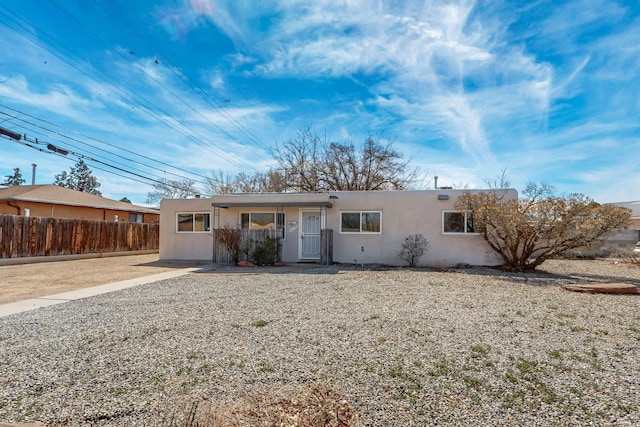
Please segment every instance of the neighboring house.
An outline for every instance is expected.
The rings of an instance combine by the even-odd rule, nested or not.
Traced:
[[[0,188],[0,214],[18,215],[40,217],[68,218],[146,223],[159,223],[159,213],[157,209],[149,208],[118,201],[54,185],[23,185],[4,188]]]
[[[262,193],[217,195],[210,198],[180,199],[166,199],[161,202],[160,237],[160,260],[211,260],[214,252],[212,229],[228,226],[254,229],[265,228],[282,229],[282,260],[287,263],[320,261],[320,229],[333,229],[333,261],[341,263],[378,263],[392,265],[408,265],[397,256],[405,236],[421,233],[428,241],[431,247],[419,261],[419,265],[440,266],[454,266],[460,263],[479,265],[497,265],[502,262],[478,234],[474,233],[471,214],[454,210],[454,202],[465,190],[438,189],[413,191],[367,191],[315,193]],[[506,190],[505,200],[518,198],[516,190]]]
[[[620,254],[631,253],[631,252],[635,246],[636,242],[640,241],[640,201],[634,201],[630,202],[623,202],[611,203],[612,205],[626,207],[632,211],[630,223],[626,230],[621,231],[610,236],[606,239],[598,250],[596,250],[596,254],[601,255]]]
[[[627,229],[632,231],[636,231],[636,232],[640,231],[640,201],[633,201],[631,202],[625,202],[611,203],[611,204],[622,207],[626,207],[632,211],[631,217],[631,221]]]

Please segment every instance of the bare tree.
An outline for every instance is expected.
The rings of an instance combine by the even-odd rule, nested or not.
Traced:
[[[511,183],[507,176],[507,169],[505,166],[501,171],[493,180],[489,179],[484,181],[490,189],[506,189],[510,187]]]
[[[520,199],[504,201],[505,192],[498,189],[492,191],[473,194],[467,191],[455,201],[456,209],[471,211],[475,222],[475,228],[494,251],[500,255],[506,268],[516,271],[532,271],[546,260],[563,254],[572,249],[589,246],[616,231],[626,228],[629,225],[631,210],[613,205],[602,205],[581,194],[573,194],[562,197],[553,196],[553,188],[546,184],[539,185],[530,183],[524,191]]]
[[[267,192],[282,192],[287,191],[288,186],[284,175],[278,171],[271,169],[266,172],[257,172],[251,175],[243,172],[239,173],[233,178],[229,175],[219,170],[218,176],[213,176],[207,179],[205,185],[206,193],[210,195],[217,194],[242,193]]]
[[[298,132],[296,138],[285,142],[273,151],[272,155],[279,165],[279,168],[285,171],[287,184],[290,189],[297,191],[302,191],[315,192],[324,190],[320,182],[321,178],[320,170],[323,163],[323,148],[327,145],[326,136],[324,140],[310,127],[306,127]]]
[[[162,179],[153,185],[154,191],[147,194],[147,203],[156,203],[163,199],[174,199],[192,197],[197,193],[194,185],[194,181],[187,179],[179,181],[177,180]]]
[[[367,137],[362,145],[358,147],[352,140],[345,143],[330,142],[326,137],[321,137],[308,126],[297,134],[296,138],[286,142],[272,153],[279,165],[279,169],[286,171],[286,181],[291,190],[312,192],[323,191],[370,190],[399,190],[408,188],[418,178],[418,169],[408,170],[409,161],[404,160],[403,156],[393,149],[393,139],[382,143],[379,138]]]
[[[207,177],[205,183],[205,193],[209,195],[220,194],[236,193],[240,191],[237,188],[237,183],[232,176],[225,172],[220,169],[217,174],[212,173],[211,177]]]
[[[206,188],[208,194],[299,191],[306,192],[374,190],[405,190],[418,181],[419,169],[409,169],[409,161],[405,160],[402,155],[393,149],[394,140],[389,140],[383,143],[379,138],[367,137],[362,145],[358,146],[351,140],[344,143],[330,142],[326,136],[322,137],[309,126],[298,132],[295,138],[284,142],[270,153],[278,166],[265,172],[250,174],[242,172],[233,177],[221,171],[207,180]]]

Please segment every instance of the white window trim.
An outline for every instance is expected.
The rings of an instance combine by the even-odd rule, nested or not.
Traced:
[[[211,234],[211,216],[212,218],[211,212],[176,212],[175,219],[176,229],[176,233],[183,234]],[[199,231],[193,231],[195,230],[187,231],[180,231],[179,226],[178,215],[192,215],[193,219],[193,224],[195,224],[195,215],[201,215],[209,215],[209,230]]]
[[[442,235],[448,235],[460,236],[479,235],[479,233],[474,231],[475,232],[470,232],[466,231],[467,225],[467,216],[470,211],[450,210],[443,210],[441,217],[441,231]],[[445,213],[464,213],[464,226],[465,230],[461,232],[457,232],[447,231],[444,230],[445,222]]]
[[[379,235],[383,233],[383,214],[381,210],[351,210],[347,211],[340,211],[339,221],[339,234],[364,235]],[[360,213],[360,231],[356,232],[346,231],[342,231],[342,213]],[[362,231],[362,213],[376,213],[380,215],[380,231],[376,232]]]

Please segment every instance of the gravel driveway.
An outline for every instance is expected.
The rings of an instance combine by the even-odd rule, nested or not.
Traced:
[[[548,261],[537,274],[510,274],[483,268],[450,271],[368,268],[334,266],[279,274],[277,269],[197,273],[0,319],[0,421],[36,421],[64,425],[160,425],[175,411],[178,417],[196,401],[201,407],[284,386],[322,381],[344,396],[361,415],[363,425],[380,426],[440,425],[640,426],[640,298],[634,295],[579,294],[560,290],[562,284],[604,280],[640,284],[640,267],[601,261]]]

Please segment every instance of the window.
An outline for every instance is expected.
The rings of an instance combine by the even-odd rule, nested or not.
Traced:
[[[475,233],[475,223],[472,212],[448,211],[443,211],[443,233]]]
[[[381,212],[341,212],[341,233],[374,233],[381,234]]]
[[[136,223],[143,223],[143,214],[129,213],[129,222]]]
[[[177,213],[177,232],[210,232],[210,213]]]
[[[248,213],[240,213],[240,224],[242,229],[278,229],[282,230],[282,239],[284,240],[286,236],[285,231],[285,214],[281,212],[280,213],[266,212],[252,212]]]

